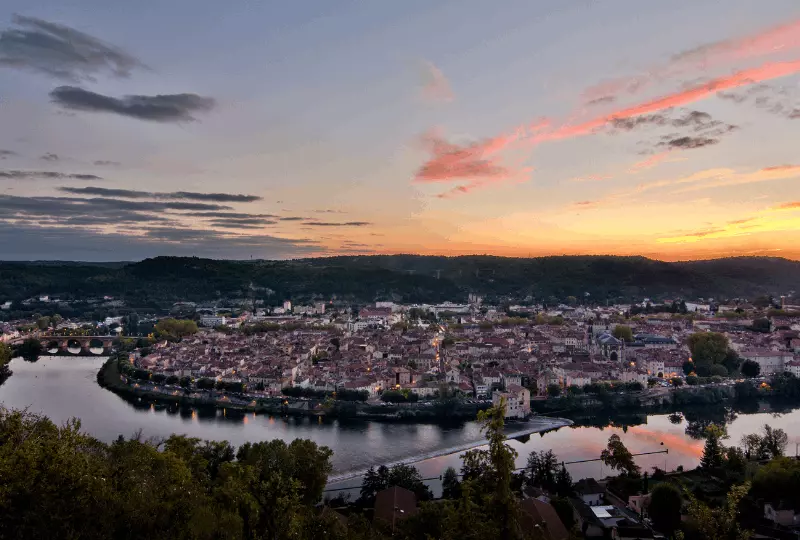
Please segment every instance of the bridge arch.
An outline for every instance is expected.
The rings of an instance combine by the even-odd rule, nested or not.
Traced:
[[[66,349],[70,354],[77,355],[81,353],[83,347],[81,342],[76,339],[72,338],[67,340],[67,345]]]
[[[44,349],[47,353],[52,354],[56,354],[60,351],[60,346],[59,341],[51,340],[43,344]]]
[[[105,345],[104,341],[99,338],[92,338],[88,343],[88,348],[90,353],[95,355],[99,355],[103,354]]]

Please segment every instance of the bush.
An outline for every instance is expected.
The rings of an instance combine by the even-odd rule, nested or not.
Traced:
[[[700,379],[696,376],[694,375],[690,375],[686,377],[685,381],[687,385],[693,386],[698,384]]]
[[[662,483],[655,487],[651,494],[651,499],[647,511],[653,522],[654,527],[661,532],[670,535],[680,526],[681,520],[681,515],[682,497],[680,492],[674,485],[667,483]]]
[[[719,364],[715,364],[710,367],[709,371],[709,375],[713,377],[715,376],[722,377],[726,377],[728,374],[728,370],[723,365]]]

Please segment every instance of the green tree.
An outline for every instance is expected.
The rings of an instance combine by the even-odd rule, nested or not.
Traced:
[[[571,475],[566,469],[564,465],[562,465],[557,474],[555,480],[555,492],[561,497],[570,497],[573,493],[573,484]]]
[[[763,466],[758,468],[752,483],[752,492],[753,496],[776,505],[783,503],[792,508],[800,508],[800,462],[793,459],[783,457],[775,459]]]
[[[526,465],[526,487],[531,494],[530,488],[538,488],[555,494],[557,485],[556,478],[560,468],[558,462],[556,455],[551,450],[543,451],[538,452],[534,451],[529,454]]]
[[[5,343],[0,342],[0,386],[12,375],[12,372],[8,365],[10,362],[13,355],[12,348]]]
[[[761,447],[765,455],[769,456],[770,459],[778,458],[783,456],[788,442],[788,436],[785,431],[779,428],[773,428],[770,426],[765,424],[763,428],[763,435],[761,438]]]
[[[728,353],[729,346],[727,337],[723,334],[715,332],[697,332],[690,335],[688,339],[688,343],[692,356],[692,360],[698,367],[703,366],[709,367],[713,365],[722,363]]]
[[[36,322],[36,326],[41,330],[43,330],[47,329],[50,325],[50,317],[44,316],[43,317],[39,317]]]
[[[442,497],[446,499],[456,499],[460,497],[460,483],[457,472],[453,467],[448,467],[443,474],[442,485]]]
[[[34,338],[27,338],[16,348],[16,353],[26,361],[31,362],[36,362],[41,354],[43,349],[40,341]]]
[[[549,384],[547,387],[547,395],[551,397],[559,397],[561,394],[561,389],[560,385],[556,384]]]
[[[633,333],[631,327],[626,325],[622,325],[618,324],[614,328],[612,333],[614,337],[620,340],[628,342],[633,342]]]
[[[640,472],[640,468],[635,463],[632,454],[625,446],[621,439],[616,433],[610,436],[606,449],[601,452],[601,459],[604,464],[615,470],[619,470],[623,474],[630,476],[638,476]]]
[[[704,503],[700,501],[693,495],[689,494],[688,514],[689,518],[696,528],[701,538],[737,540],[746,540],[751,537],[751,533],[740,528],[737,518],[739,505],[750,489],[750,485],[747,483],[733,487],[727,494],[725,503],[719,508],[711,509]]]
[[[679,528],[681,521],[682,496],[680,490],[673,485],[668,483],[661,483],[652,490],[649,504],[647,508],[647,512],[653,522],[654,527],[667,535],[671,535]]]
[[[760,373],[760,366],[757,362],[750,360],[745,360],[741,367],[741,372],[745,377],[752,378],[758,377]]]
[[[155,326],[155,333],[157,337],[164,339],[179,340],[190,335],[194,334],[198,331],[197,322],[190,320],[164,319],[159,321]]]
[[[721,439],[728,438],[724,428],[711,423],[705,430],[705,437],[706,441],[701,459],[701,468],[708,470],[719,468],[724,464],[724,448],[721,443]]]
[[[550,504],[552,505],[558,516],[568,531],[573,529],[576,525],[575,510],[569,498],[565,497],[558,497],[550,500]]]

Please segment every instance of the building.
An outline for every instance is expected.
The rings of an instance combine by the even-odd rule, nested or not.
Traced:
[[[492,395],[492,402],[494,407],[498,406],[504,397],[506,402],[505,414],[505,418],[526,418],[530,413],[530,391],[526,388],[516,385],[509,385],[505,392],[495,391]]]
[[[749,360],[758,363],[760,367],[760,371],[761,375],[770,375],[784,371],[784,364],[794,361],[794,357],[791,352],[766,350],[744,350],[740,352],[740,357],[744,360]]]
[[[537,528],[545,540],[567,540],[569,537],[569,533],[552,505],[535,498],[521,500],[520,505],[521,514],[520,519],[521,528],[526,531],[532,531]]]
[[[764,508],[764,518],[778,525],[789,527],[800,525],[800,514],[797,514],[792,508],[784,508],[782,504],[775,507],[769,503],[765,503]]]
[[[604,501],[605,490],[594,478],[587,478],[579,481],[575,484],[575,492],[582,501],[589,506],[602,506]]]
[[[200,320],[200,325],[206,327],[213,327],[226,325],[228,319],[223,316],[203,316]]]

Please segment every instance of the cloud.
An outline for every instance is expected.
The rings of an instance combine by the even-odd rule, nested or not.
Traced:
[[[53,23],[33,17],[16,15],[11,19],[16,28],[10,28],[0,32],[0,67],[8,67],[29,70],[67,81],[94,80],[95,75],[100,74],[123,78],[129,76],[134,69],[145,67],[139,60],[119,48],[109,45],[89,35],[64,25]]]
[[[607,175],[588,175],[584,176],[578,177],[570,179],[571,182],[580,182],[578,183],[587,182],[597,182],[604,181],[612,179],[612,177]]]
[[[253,220],[250,222],[242,220],[222,221],[209,221],[209,226],[217,228],[244,229],[261,229],[266,226],[275,224],[278,222],[265,220]]]
[[[121,166],[121,163],[115,161],[107,160],[97,160],[92,163],[96,166],[118,167]]]
[[[7,260],[67,260],[100,261],[137,260],[160,255],[193,256],[232,259],[247,259],[251,257],[269,259],[292,258],[322,253],[324,249],[310,240],[284,238],[268,235],[246,235],[208,229],[183,229],[172,227],[130,228],[138,234],[108,232],[78,227],[64,227],[21,225],[0,222],[0,244],[4,245],[3,258]]]
[[[609,95],[605,95],[607,96],[602,96],[591,100],[586,103],[586,106],[593,106],[613,103],[616,101],[616,97]]]
[[[103,179],[99,176],[88,174],[71,174],[52,171],[32,171],[10,170],[0,170],[0,179],[26,180],[35,179],[51,179],[56,180],[61,179],[90,180],[94,181]]]
[[[796,216],[786,217],[782,215],[768,212],[760,215],[753,216],[743,219],[733,220],[716,227],[658,238],[656,243],[669,244],[677,244],[694,243],[699,241],[734,237],[764,233],[770,233],[788,231],[795,231],[800,229],[800,217]]]
[[[18,155],[16,152],[9,150],[0,149],[0,160],[5,159],[9,157],[14,157]]]
[[[83,111],[112,113],[143,120],[162,122],[188,122],[196,120],[192,114],[210,111],[215,106],[215,102],[212,98],[204,97],[191,93],[149,96],[141,95],[131,95],[120,98],[116,98],[96,93],[73,86],[61,86],[51,91],[50,95],[53,101],[64,108]]]
[[[696,137],[685,136],[681,137],[666,140],[663,142],[659,143],[659,146],[666,146],[672,149],[695,149],[716,144],[720,141],[719,140],[705,137]]]
[[[767,28],[748,36],[738,37],[699,46],[674,55],[667,63],[650,68],[646,73],[612,79],[591,87],[584,92],[585,105],[607,98],[617,98],[621,95],[634,95],[648,87],[651,83],[660,82],[693,71],[707,72],[716,66],[727,65],[735,61],[751,58],[763,57],[800,48],[800,19],[779,25]]]
[[[628,174],[633,174],[652,168],[665,161],[669,157],[670,153],[669,151],[663,151],[650,156],[633,164],[628,170]]]
[[[306,218],[298,216],[285,216],[287,217],[283,217],[277,218],[281,221],[297,221],[310,220],[313,218]]]
[[[122,189],[113,189],[89,186],[91,187],[63,187],[57,188],[61,191],[73,194],[82,195],[95,195],[105,197],[112,197],[136,199],[179,200],[190,200],[220,202],[251,202],[263,200],[261,196],[238,194],[212,193],[181,192],[150,192]]]
[[[750,89],[746,92],[738,93],[729,93],[721,92],[716,95],[723,99],[728,100],[736,104],[751,103],[757,108],[766,112],[783,117],[790,120],[794,120],[800,118],[800,109],[797,104],[797,96],[796,91],[792,94],[784,88],[777,88],[766,85],[759,85]]]
[[[46,153],[40,157],[41,160],[48,161],[52,162],[57,161],[60,159],[58,155],[53,153]]]
[[[770,210],[777,211],[784,211],[788,210],[792,211],[796,210],[800,210],[800,201],[792,201],[775,206]]]
[[[440,69],[436,67],[433,63],[426,61],[424,64],[422,95],[425,100],[436,102],[450,102],[454,100],[454,96],[449,82]]]
[[[314,227],[360,227],[369,226],[373,224],[370,222],[362,221],[336,222],[327,222],[309,221],[307,222],[303,222],[303,225]]]
[[[257,214],[247,213],[225,212],[185,212],[187,213],[177,214],[181,216],[198,217],[209,219],[221,218],[224,219],[234,219],[239,218],[243,219],[256,218],[276,218],[279,217],[271,214]]]

